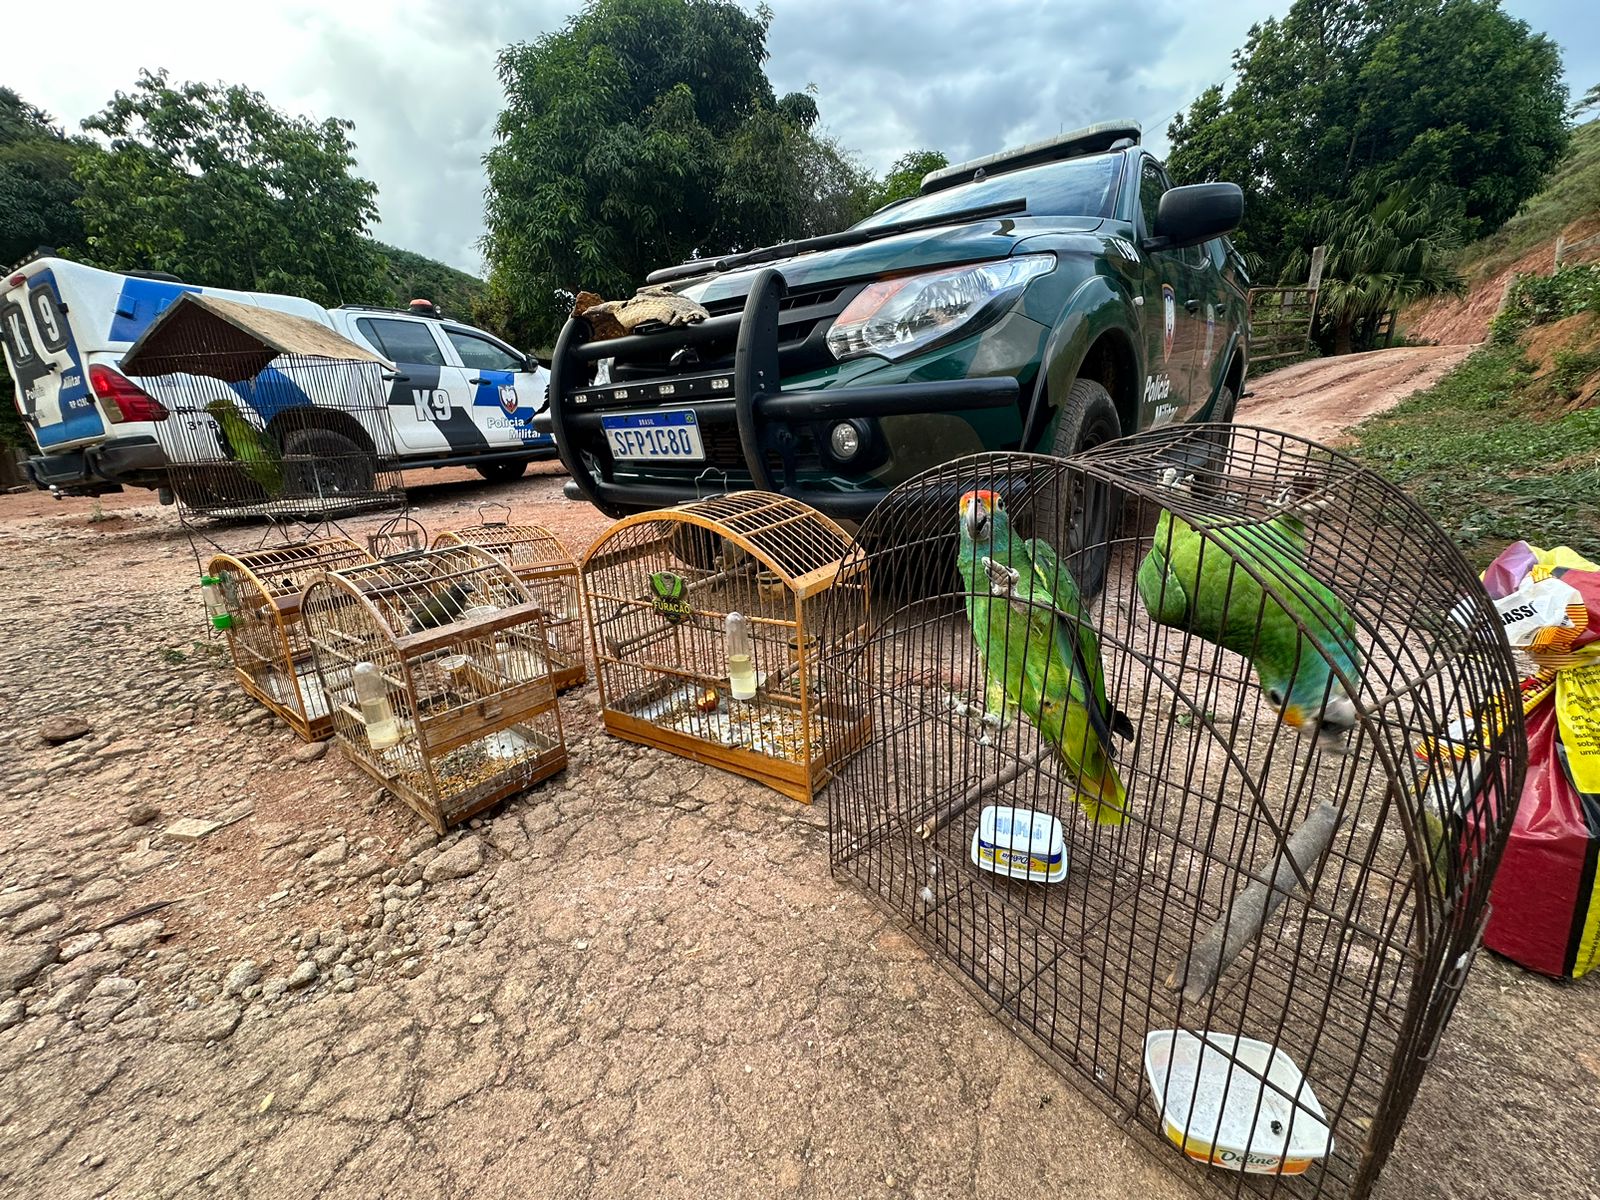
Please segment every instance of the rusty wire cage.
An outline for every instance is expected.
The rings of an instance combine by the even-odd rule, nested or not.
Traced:
[[[589,549],[581,568],[605,726],[611,733],[744,774],[808,804],[830,770],[823,739],[837,751],[854,743],[866,731],[862,714],[841,705],[812,679],[817,648],[813,610],[835,581],[840,560],[850,549],[850,537],[828,518],[795,500],[764,492],[741,492],[622,519]],[[729,614],[742,618],[742,632],[729,639]]]
[[[316,671],[300,611],[305,589],[326,572],[372,562],[372,556],[349,539],[329,538],[212,557],[204,584],[217,590],[219,612],[238,680],[245,691],[281,717],[302,738],[309,741],[327,738],[333,730],[332,712]]]
[[[509,567],[542,606],[557,690],[583,684],[587,679],[579,573],[576,561],[550,531],[538,525],[511,523],[509,507],[492,506],[505,511],[504,519],[487,520],[488,508],[480,513],[480,523],[441,532],[434,537],[433,548],[464,544],[478,546]]]
[[[567,758],[539,604],[505,566],[477,548],[464,546],[414,553],[329,573],[308,589],[301,609],[320,682],[329,702],[335,734],[353,759],[440,832],[563,769]]]
[[[1508,832],[1525,758],[1514,672],[1494,609],[1456,548],[1404,495],[1337,453],[1279,433],[1193,426],[1108,444],[1069,460],[1003,453],[963,459],[906,483],[865,522],[835,589],[867,600],[824,613],[821,684],[872,723],[870,741],[839,756],[829,790],[831,863],[903,920],[1045,1059],[1134,1126],[1176,1167],[1230,1194],[1353,1197],[1368,1195],[1408,1110],[1478,946],[1490,880]],[[1061,495],[1124,510],[1108,540],[1076,544]],[[1106,586],[1089,600],[1063,582],[1064,567]]]
[[[152,425],[169,463],[165,473],[182,515],[216,519],[298,520],[308,515],[330,517],[403,506],[406,497],[397,461],[384,360],[311,319],[189,292],[178,299],[154,321],[121,361],[132,387],[157,400],[166,413]]]

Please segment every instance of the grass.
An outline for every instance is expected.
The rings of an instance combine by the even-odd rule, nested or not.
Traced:
[[[1549,419],[1544,388],[1530,383],[1533,368],[1520,345],[1486,345],[1436,385],[1352,430],[1359,458],[1410,492],[1460,545],[1474,565],[1484,566],[1508,543],[1522,538],[1544,547],[1565,544],[1591,557],[1600,554],[1600,409],[1590,407]]]
[[[1600,119],[1575,128],[1569,150],[1540,192],[1532,197],[1497,232],[1463,249],[1456,268],[1469,280],[1491,276],[1541,244],[1552,242],[1565,225],[1600,212]]]

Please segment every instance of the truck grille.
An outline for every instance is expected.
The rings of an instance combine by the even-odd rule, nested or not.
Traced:
[[[835,362],[824,341],[830,324],[863,287],[862,283],[834,284],[792,292],[781,300],[779,323],[779,361],[782,376],[786,378],[814,371]],[[625,361],[614,361],[610,372],[613,382],[628,383],[690,373],[732,369],[737,338],[733,335],[697,345],[686,351],[669,335],[664,335],[661,352],[636,354]],[[721,299],[705,306],[713,317],[740,313],[746,300],[741,296]]]

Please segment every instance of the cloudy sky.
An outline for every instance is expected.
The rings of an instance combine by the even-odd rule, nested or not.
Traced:
[[[483,267],[476,243],[482,231],[483,156],[501,100],[494,59],[501,46],[559,28],[579,0],[255,0],[247,6],[153,0],[144,4],[58,0],[53,3],[10,4],[3,25],[9,52],[0,80],[71,127],[133,81],[139,68],[167,67],[175,78],[245,83],[288,112],[353,119],[361,173],[380,185],[381,238],[476,272]],[[778,94],[815,84],[825,127],[878,172],[909,148],[938,148],[957,160],[1115,116],[1139,119],[1151,144],[1164,147],[1166,124],[1200,89],[1228,78],[1231,56],[1253,22],[1287,9],[1290,0],[887,0],[768,0],[774,10],[768,70]],[[1591,0],[1506,0],[1506,8],[1561,44],[1574,94],[1600,81],[1600,43]]]

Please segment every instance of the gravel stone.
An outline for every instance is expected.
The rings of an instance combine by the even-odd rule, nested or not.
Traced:
[[[483,866],[485,859],[484,844],[476,837],[467,837],[423,867],[422,878],[430,884],[467,877],[475,873]]]
[[[28,985],[45,967],[57,960],[59,952],[54,944],[40,943],[21,943],[0,947],[0,991],[13,991]]]
[[[48,744],[57,745],[73,741],[89,734],[92,730],[90,723],[80,715],[64,713],[54,715],[44,720],[39,727],[39,737]]]

